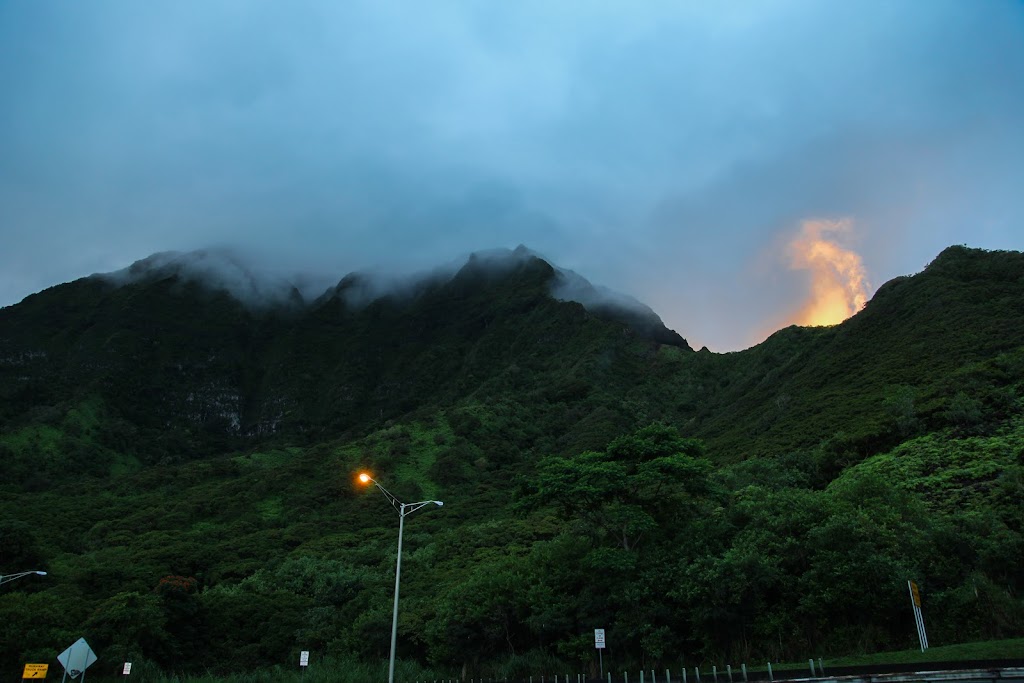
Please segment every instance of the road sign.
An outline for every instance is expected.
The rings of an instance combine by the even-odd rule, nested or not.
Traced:
[[[928,643],[921,605],[920,593],[916,583],[908,580],[908,586],[912,600],[912,607],[914,614],[917,631],[922,653],[928,649]]]
[[[595,641],[595,648],[600,649],[605,649],[605,629],[595,629],[594,633]]]
[[[45,678],[48,670],[48,664],[25,664],[22,679],[41,679]]]
[[[57,657],[58,661],[62,664],[69,676],[76,678],[80,675],[93,663],[97,660],[97,657],[83,637],[69,647]]]
[[[309,651],[300,651],[300,666],[304,667],[308,666],[309,656]]]
[[[123,671],[123,675],[129,675],[131,671],[132,666],[132,662],[125,662],[124,664]]]

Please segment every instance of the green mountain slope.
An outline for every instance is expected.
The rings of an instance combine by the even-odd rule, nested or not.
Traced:
[[[917,429],[936,429],[946,424],[944,413],[956,392],[999,392],[999,386],[958,386],[952,378],[969,374],[973,365],[1019,350],[1024,340],[1024,263],[1019,252],[983,252],[954,246],[939,255],[921,274],[887,282],[859,314],[832,328],[790,328],[780,331],[756,348],[719,358],[721,383],[728,383],[699,415],[696,432],[737,458],[803,448],[838,435],[863,456],[895,444]],[[992,395],[978,396],[980,401],[1000,400]]]
[[[444,499],[444,508],[420,513],[405,526],[400,655],[481,676],[529,675],[529,663],[545,658],[584,667],[593,655],[590,628],[605,627],[620,662],[747,661],[854,653],[910,646],[914,622],[904,603],[908,577],[922,585],[937,642],[1024,634],[1022,392],[1024,388],[1024,254],[949,248],[921,273],[887,283],[860,313],[835,328],[786,328],[747,352],[698,354],[645,310],[583,305],[551,296],[561,271],[523,251],[470,260],[462,269],[383,294],[353,275],[314,301],[302,304],[294,291],[255,306],[173,268],[144,269],[124,282],[92,277],[44,291],[0,312],[0,572],[42,567],[49,576],[24,578],[0,595],[0,666],[12,672],[24,661],[46,661],[84,632],[107,663],[129,657],[171,669],[243,669],[285,662],[301,649],[371,659],[387,656],[397,519],[383,498],[354,484],[354,472],[367,467],[403,500]]]

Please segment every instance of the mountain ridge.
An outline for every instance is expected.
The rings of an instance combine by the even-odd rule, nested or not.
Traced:
[[[366,282],[354,273],[302,307],[251,308],[215,281],[213,288],[167,270],[165,258],[141,280],[118,283],[108,278],[87,278],[28,297],[22,304],[0,310],[0,339],[7,361],[8,395],[85,395],[96,390],[134,425],[156,430],[161,423],[185,425],[227,438],[349,429],[367,420],[393,419],[420,407],[451,405],[480,391],[496,396],[513,386],[500,368],[508,365],[566,377],[564,395],[614,406],[617,392],[634,393],[642,403],[626,411],[691,425],[694,433],[730,451],[807,445],[807,441],[786,441],[782,434],[830,436],[828,421],[844,421],[819,400],[828,375],[856,387],[863,362],[882,363],[893,383],[857,389],[876,403],[857,401],[861,439],[886,430],[884,411],[878,408],[894,385],[913,382],[903,348],[893,352],[886,338],[894,319],[907,326],[899,339],[920,347],[934,370],[954,371],[959,358],[986,357],[1011,349],[1023,335],[1018,252],[988,252],[950,246],[918,275],[890,280],[854,317],[832,328],[787,328],[747,351],[724,354],[694,354],[687,343],[653,318],[591,310],[551,294],[562,278],[571,278],[524,248],[491,252],[468,259],[461,269],[384,292],[373,284],[370,295],[347,296]],[[944,304],[978,329],[952,334]],[[671,393],[644,378],[668,372]],[[2,409],[8,417],[21,411],[9,399]],[[667,349],[674,347],[694,357],[675,359]],[[161,397],[155,414],[146,407],[151,396]],[[747,406],[738,423],[731,405]],[[984,313],[992,306],[1004,308],[1010,315]],[[686,378],[714,376],[716,385]],[[588,352],[567,356],[576,345]],[[544,402],[563,394],[548,391]],[[621,325],[631,334],[617,337]],[[757,406],[775,405],[767,414]]]

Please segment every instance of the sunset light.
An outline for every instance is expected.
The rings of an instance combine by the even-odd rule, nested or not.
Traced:
[[[863,264],[858,254],[838,244],[835,239],[851,232],[853,222],[847,218],[839,221],[811,220],[803,221],[801,235],[790,244],[791,268],[797,270],[809,270],[811,274],[810,294],[791,322],[803,326],[817,326],[837,324],[857,313],[866,303],[868,286]]]

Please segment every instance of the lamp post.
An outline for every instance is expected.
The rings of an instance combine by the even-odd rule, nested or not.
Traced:
[[[8,575],[0,575],[0,584],[3,584],[25,576],[34,574],[36,575],[45,576],[48,572],[36,570],[32,570]]]
[[[414,512],[425,506],[432,504],[443,506],[443,501],[432,500],[410,503],[403,503],[381,485],[368,474],[364,472],[358,476],[359,481],[364,484],[373,483],[382,492],[399,514],[400,520],[394,596],[393,613],[389,667],[389,683],[394,683],[394,671],[396,647],[401,560],[402,540],[405,516]]]

